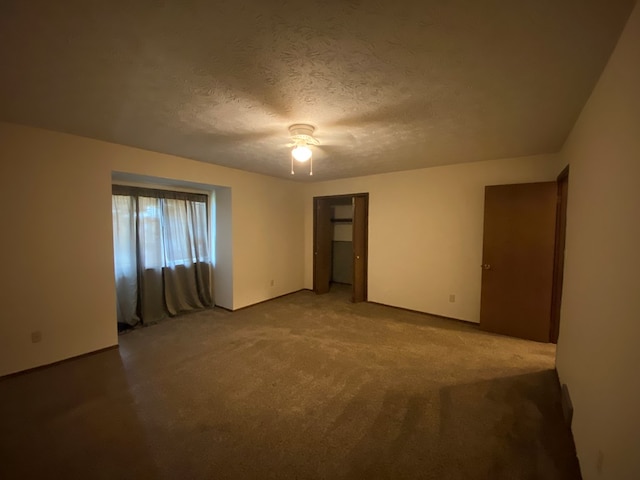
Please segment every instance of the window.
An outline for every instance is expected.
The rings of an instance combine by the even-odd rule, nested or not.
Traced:
[[[114,260],[118,301],[118,323],[133,325],[149,317],[143,312],[148,302],[164,302],[164,310],[170,314],[211,305],[210,243],[207,195],[123,186],[113,186],[112,205],[114,237]],[[155,301],[149,295],[158,297]]]

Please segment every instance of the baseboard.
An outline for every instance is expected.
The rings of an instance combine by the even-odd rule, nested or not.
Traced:
[[[573,410],[573,406],[569,392],[567,384],[561,384],[561,402],[563,413],[564,419],[567,425],[571,428],[572,426]]]
[[[226,310],[230,312],[235,312],[243,310],[249,308],[274,300],[278,299],[304,291],[310,291],[306,288],[302,288],[297,290],[264,300],[235,309],[230,309],[223,307],[216,307]]]
[[[441,315],[407,308],[390,305],[379,302],[367,301],[369,303],[407,312],[415,313],[425,315],[432,317],[459,322],[469,325],[479,326],[479,323],[461,319]]]
[[[16,372],[0,376],[0,381],[6,380],[11,378],[28,374],[33,372],[50,368],[58,365],[77,360],[82,358],[91,356],[119,348],[118,344],[100,349],[75,356],[51,363],[30,368]]]
[[[563,417],[567,425],[571,430],[574,409],[569,390],[568,385],[561,382],[557,369],[558,368],[554,369],[559,388],[560,388],[561,398],[560,398]]]
[[[568,385],[561,381],[557,368],[553,368],[556,375],[557,384],[560,390],[560,399],[563,418],[570,434],[573,445],[573,449],[577,459],[580,471],[580,478],[582,478],[582,467],[580,459],[577,454],[577,450],[575,446],[575,441],[573,433],[572,424],[574,409],[570,394]],[[601,461],[601,457],[599,457],[599,461]]]

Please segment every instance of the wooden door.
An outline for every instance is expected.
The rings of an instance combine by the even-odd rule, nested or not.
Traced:
[[[353,204],[354,208],[353,215],[353,248],[354,252],[353,257],[353,277],[352,302],[361,302],[367,300],[367,288],[368,240],[368,195],[357,195],[353,197]]]
[[[328,293],[330,288],[332,257],[332,243],[333,229],[331,221],[331,198],[327,197],[314,197],[314,262],[313,266],[314,276],[313,289],[318,294]]]
[[[485,187],[485,202],[480,325],[483,330],[543,342],[549,341],[555,239],[557,187],[556,182],[492,186]]]

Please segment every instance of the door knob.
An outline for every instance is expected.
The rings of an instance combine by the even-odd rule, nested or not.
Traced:
[[[489,264],[483,264],[481,265],[482,269],[486,270],[490,270],[491,269],[491,265]]]

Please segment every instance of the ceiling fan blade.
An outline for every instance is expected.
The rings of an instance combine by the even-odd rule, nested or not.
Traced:
[[[330,128],[327,132],[321,135],[319,133],[318,138],[321,146],[331,146],[335,145],[342,146],[346,146],[353,143],[355,140],[355,136],[350,132],[345,130],[341,131],[333,131],[332,132]]]
[[[313,152],[314,158],[320,160],[332,157],[339,153],[340,147],[336,145],[324,145],[320,144],[322,145],[315,146]]]
[[[373,123],[384,124],[400,124],[412,122],[416,120],[427,120],[433,118],[433,108],[430,102],[407,100],[394,104],[383,105],[371,110],[358,113],[344,117],[331,124],[331,126],[346,127],[364,127]]]
[[[222,147],[231,146],[245,142],[255,142],[264,140],[270,137],[274,137],[279,136],[279,129],[271,128],[260,131],[230,132],[203,132],[197,136],[201,137],[212,144],[212,145]]]

